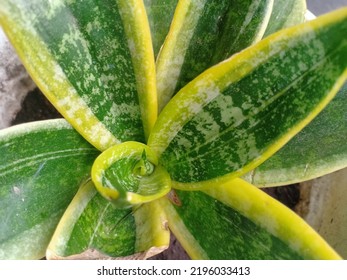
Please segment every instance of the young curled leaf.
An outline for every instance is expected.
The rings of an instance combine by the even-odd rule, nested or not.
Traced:
[[[168,193],[171,187],[171,180],[169,175],[163,167],[158,164],[158,160],[155,154],[144,144],[136,142],[126,142],[112,147],[102,153],[95,161],[92,168],[92,178],[98,191],[106,198],[114,203],[117,207],[126,207],[151,201],[160,197]]]

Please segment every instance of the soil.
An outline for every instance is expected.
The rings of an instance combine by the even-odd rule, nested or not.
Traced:
[[[15,118],[11,124],[13,125],[30,122],[35,121],[50,119],[61,118],[61,114],[57,111],[40,91],[37,87],[36,89],[28,93],[22,104],[22,108],[17,114]]]
[[[61,118],[62,117],[41,92],[36,88],[27,95],[22,104],[22,109],[18,113],[12,123],[12,125],[34,121],[49,119]],[[262,189],[268,194],[280,201],[291,209],[295,211],[298,204],[299,206],[301,193],[300,192],[299,183],[294,185],[268,188]],[[171,240],[169,249],[151,258],[153,260],[163,260],[167,259],[174,260],[185,260],[190,258],[175,237],[171,234]]]
[[[292,185],[277,187],[266,188],[262,189],[266,193],[280,201],[292,210],[296,210],[297,205],[300,201],[301,193],[301,189],[299,184],[294,184]]]

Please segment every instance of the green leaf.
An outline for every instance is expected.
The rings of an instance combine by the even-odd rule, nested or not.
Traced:
[[[160,166],[158,166],[158,160],[156,156],[146,145],[136,142],[129,141],[112,147],[103,152],[95,161],[92,168],[92,179],[98,191],[107,199],[114,203],[118,207],[122,208],[149,202],[159,198],[163,196],[169,192],[171,187],[171,180],[169,174]]]
[[[162,251],[168,247],[169,241],[169,233],[165,225],[166,217],[156,203],[147,203],[133,209],[123,209],[115,208],[112,203],[104,199],[96,190],[93,183],[89,181],[82,186],[64,214],[56,230],[47,250],[47,258],[52,259],[113,259],[117,258],[130,259],[140,259],[147,258]]]
[[[200,184],[200,187],[213,186],[214,180],[227,179],[241,176],[258,166],[277,151],[314,118],[329,102],[343,84],[347,76],[346,66],[347,62],[347,9],[341,9],[310,22],[284,30],[266,38],[260,42],[214,67],[210,68],[181,90],[162,111],[149,138],[148,146],[156,152],[160,162],[166,169],[173,180],[182,183],[180,187],[184,189],[191,188],[189,182],[208,181]]]
[[[347,167],[347,84],[345,84],[334,99],[328,105],[312,122],[275,154],[262,164],[255,169],[245,175],[244,179],[260,187],[278,186],[296,183],[319,177],[343,168]]]
[[[73,126],[91,143],[101,150],[126,140],[133,140],[144,142],[157,117],[157,103],[155,83],[155,66],[149,27],[143,2],[134,0],[100,1],[93,0],[79,1],[48,0],[31,2],[20,0],[15,2],[5,0],[0,3],[0,22],[28,71],[40,88],[52,103]]]
[[[151,30],[152,39],[154,52],[156,58],[168,32],[178,0],[144,0],[144,2],[146,9]]]
[[[209,188],[202,192],[192,192],[178,191],[170,194],[169,199],[161,199],[161,203],[167,214],[169,226],[188,254],[194,259],[308,259],[340,259],[339,255],[311,228],[297,215],[277,201],[255,187],[240,179],[236,179],[213,188]]]
[[[227,58],[237,52],[260,40],[264,33],[272,10],[273,0],[247,0],[243,1],[217,0],[191,0],[187,1],[179,1],[174,16],[169,33],[157,60],[157,79],[159,110],[161,110],[175,93],[190,81],[209,67]]]
[[[64,120],[37,122],[16,126],[0,131],[0,250],[0,259],[36,259],[44,256],[47,245],[60,218],[75,194],[81,181],[89,177],[92,164],[99,152],[87,142]]]
[[[265,32],[264,37],[266,37],[271,34],[282,29],[296,25],[305,22],[306,4],[306,0],[275,0],[274,3],[273,8],[269,22]]]

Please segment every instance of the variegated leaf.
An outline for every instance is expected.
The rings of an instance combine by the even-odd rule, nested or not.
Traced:
[[[144,2],[146,9],[151,30],[152,39],[154,52],[156,58],[162,45],[168,33],[169,29],[178,0],[144,0]]]
[[[134,0],[100,1],[91,0],[85,1],[65,1],[61,0],[51,1],[11,1],[3,0],[0,5],[0,22],[28,71],[42,91],[67,120],[93,145],[102,150],[122,141],[133,140],[144,142],[157,117],[157,103],[155,83],[155,66],[149,27],[143,2]]]
[[[274,0],[273,8],[269,22],[265,32],[264,37],[265,37],[271,34],[284,28],[290,27],[305,22],[305,14],[307,9],[306,4],[306,0]]]
[[[165,215],[156,203],[148,203],[132,209],[123,209],[115,208],[112,203],[104,199],[96,190],[92,182],[90,181],[80,187],[79,191],[69,206],[61,220],[47,249],[47,258],[52,259],[140,259],[147,258],[160,252],[168,247],[169,241],[169,232],[165,225],[166,219]]]
[[[44,257],[46,248],[57,224],[76,192],[81,182],[90,176],[90,170],[93,162],[99,152],[87,142],[64,120],[53,120],[32,123],[16,126],[0,131],[0,250],[0,259],[38,259]]]
[[[327,105],[343,84],[347,75],[347,39],[345,35],[347,31],[347,9],[341,9],[307,23],[281,31],[206,71],[185,87],[173,98],[160,115],[147,144],[158,154],[160,163],[167,169],[173,180],[182,183],[182,188],[189,188],[189,182],[207,181],[206,185],[214,185],[214,179],[218,180],[225,175],[229,178],[243,175],[258,166],[277,151],[305,126]]]
[[[202,192],[194,192],[176,191],[170,194],[168,199],[161,199],[161,203],[166,212],[170,228],[192,259],[253,259],[340,259],[339,255],[303,220],[293,212],[277,201],[255,187],[240,179],[236,179],[212,188],[209,188]]]
[[[258,167],[244,176],[244,179],[260,187],[278,186],[296,183],[319,177],[343,168],[347,167],[347,84],[345,84],[334,99],[328,105],[312,122],[275,154]]]
[[[161,110],[175,93],[204,70],[261,39],[264,33],[272,10],[273,0],[248,0],[244,1],[216,0],[188,0],[186,1],[179,1],[174,16],[169,33],[157,60],[157,79],[159,110]]]

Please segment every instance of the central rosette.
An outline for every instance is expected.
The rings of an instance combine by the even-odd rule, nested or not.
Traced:
[[[138,142],[126,142],[121,144],[113,146],[102,153],[95,161],[92,168],[92,179],[97,189],[103,197],[111,201],[118,207],[124,208],[152,201],[161,197],[168,193],[171,188],[171,181],[170,176],[166,170],[158,164],[158,159],[155,153],[146,145]]]

